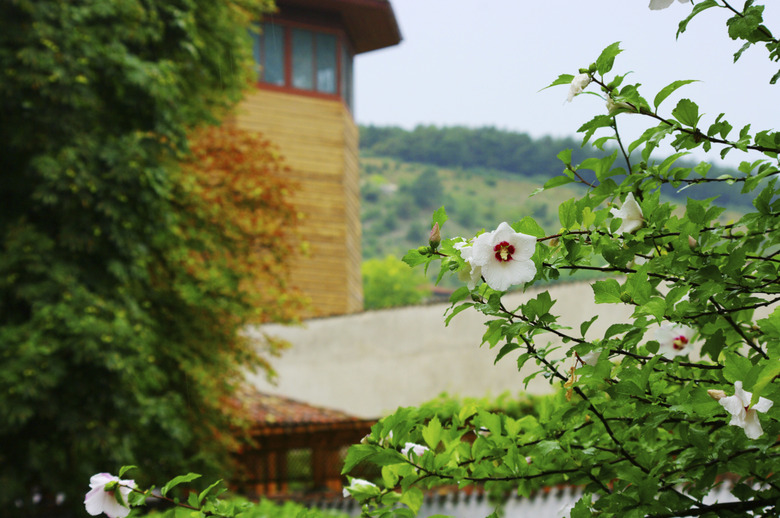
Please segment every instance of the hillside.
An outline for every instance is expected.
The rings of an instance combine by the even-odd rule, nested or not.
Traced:
[[[563,164],[555,157],[561,149],[572,148],[575,163],[587,157],[577,140],[547,138],[535,140],[526,135],[489,128],[476,129],[421,126],[411,131],[394,127],[361,127],[361,186],[364,259],[380,258],[389,254],[400,257],[409,249],[426,243],[432,211],[444,204],[450,217],[445,234],[471,236],[483,228],[490,230],[502,221],[514,221],[531,214],[550,234],[560,228],[557,211],[560,203],[577,195],[580,186],[572,184],[541,193],[531,198],[530,194],[550,178],[560,173]],[[684,200],[687,195],[701,199],[718,195],[727,204],[735,188],[724,185],[708,185],[706,189],[691,189],[678,193],[670,187],[664,194]],[[731,206],[725,217],[732,220],[740,211],[739,206]],[[722,175],[727,170],[714,170],[709,174]]]

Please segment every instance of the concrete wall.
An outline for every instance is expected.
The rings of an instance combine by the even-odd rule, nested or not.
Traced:
[[[522,380],[529,371],[517,373],[516,354],[509,355],[494,365],[497,349],[491,350],[486,346],[479,348],[486,318],[475,311],[463,311],[445,328],[443,315],[449,304],[438,304],[367,312],[351,315],[309,320],[300,327],[269,325],[249,330],[250,335],[259,337],[264,333],[289,340],[293,347],[272,362],[279,375],[277,385],[271,385],[261,376],[252,376],[252,381],[262,391],[345,411],[360,417],[378,417],[403,406],[415,405],[431,399],[445,391],[454,395],[479,397],[523,390]],[[557,302],[552,311],[565,316],[560,322],[578,328],[580,323],[595,315],[599,316],[588,336],[602,336],[609,324],[629,318],[631,308],[621,305],[594,305],[591,287],[584,282],[550,287],[550,294]],[[513,307],[535,296],[541,290],[531,290],[524,294],[513,294],[505,297],[506,306]],[[528,392],[541,393],[551,390],[546,380],[538,376],[528,387]]]

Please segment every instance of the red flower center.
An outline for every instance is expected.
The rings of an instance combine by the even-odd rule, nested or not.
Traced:
[[[688,340],[685,336],[681,335],[674,339],[672,343],[672,347],[676,350],[681,350],[688,344]]]
[[[500,262],[507,262],[511,260],[515,250],[514,246],[506,241],[503,241],[494,247],[495,257]]]

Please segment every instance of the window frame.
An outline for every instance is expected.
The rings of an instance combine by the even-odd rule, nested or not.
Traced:
[[[255,81],[257,88],[331,100],[340,100],[353,113],[354,83],[354,61],[355,55],[353,47],[346,34],[342,29],[309,23],[272,18],[259,23],[260,52],[255,64],[260,67],[264,66],[265,50],[262,39],[265,30],[263,25],[274,25],[275,29],[282,31],[283,45],[283,69],[284,85],[265,82],[262,77],[263,73],[262,68],[258,70]],[[312,34],[312,89],[300,88],[293,86],[293,29],[309,30]],[[333,35],[336,39],[335,52],[335,60],[336,66],[335,75],[336,89],[335,93],[320,91],[316,90],[317,86],[317,34]],[[352,63],[349,67],[344,62],[345,57]],[[351,81],[351,85],[345,85],[344,80]],[[351,70],[350,74],[345,75],[344,70]]]

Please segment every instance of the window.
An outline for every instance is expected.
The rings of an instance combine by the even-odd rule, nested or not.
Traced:
[[[258,79],[264,82],[281,86],[285,84],[284,64],[285,48],[285,43],[284,32],[277,27],[272,25],[266,24],[261,34],[254,34],[254,53],[255,61],[258,65],[263,64],[259,69],[259,75]]]
[[[262,83],[291,89],[341,97],[350,108],[352,108],[352,55],[346,43],[344,35],[333,32],[325,32],[273,23],[263,23],[259,33],[253,33],[254,53],[255,61],[258,66],[258,80]]]

